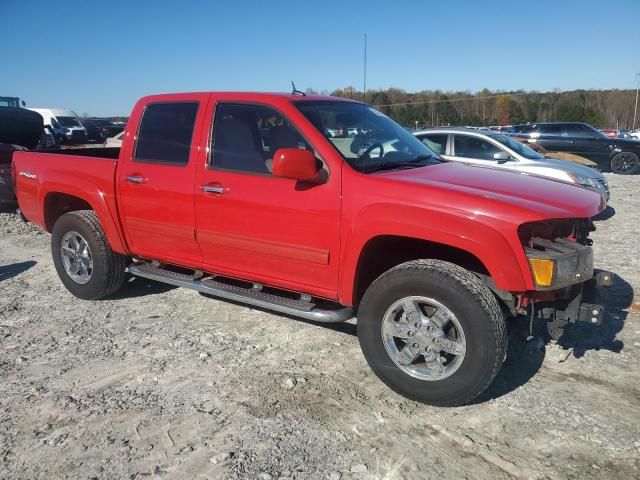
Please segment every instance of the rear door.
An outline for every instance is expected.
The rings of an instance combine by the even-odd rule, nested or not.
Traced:
[[[419,135],[418,138],[429,148],[444,159],[449,159],[447,147],[448,143],[449,135],[446,133],[429,133]]]
[[[194,189],[195,165],[198,154],[197,141],[198,137],[197,126],[202,124],[208,96],[196,94],[173,96],[171,101],[165,100],[148,103],[139,118],[130,120],[139,125],[133,142],[125,142],[128,149],[122,152],[118,181],[120,206],[123,224],[131,250],[136,254],[143,257],[192,266],[199,266],[201,261],[200,250],[195,238]]]
[[[495,153],[503,152],[504,150],[484,139],[473,135],[457,134],[453,134],[453,150],[451,158],[457,161],[461,161],[466,163],[486,165],[500,166],[494,158]]]
[[[545,148],[551,151],[569,151],[572,147],[567,138],[563,136],[563,126],[560,124],[540,124],[534,131],[530,133],[530,137]]]
[[[341,171],[335,167],[331,172],[324,161],[317,184],[304,183],[271,175],[271,159],[279,148],[314,149],[283,113],[267,105],[237,102],[221,102],[216,105],[212,131],[209,135],[210,147],[205,159],[200,164],[196,180],[197,190],[195,196],[197,235],[206,268],[214,272],[256,281],[297,291],[303,291],[324,297],[335,298],[337,294],[340,228]]]

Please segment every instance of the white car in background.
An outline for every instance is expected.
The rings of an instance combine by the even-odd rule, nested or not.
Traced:
[[[124,129],[123,131],[112,137],[108,138],[104,141],[103,145],[105,148],[112,147],[118,147],[118,148],[122,146],[122,141],[125,133]]]
[[[576,184],[599,193],[608,201],[609,197],[609,188],[605,177],[595,169],[572,162],[546,157],[523,144],[506,135],[495,132],[487,132],[462,128],[439,128],[416,131],[412,133],[444,160],[488,166],[541,176]]]

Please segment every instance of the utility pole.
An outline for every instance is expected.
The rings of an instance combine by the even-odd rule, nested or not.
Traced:
[[[636,73],[635,78],[637,82],[636,93],[635,105],[633,122],[632,131],[635,131],[636,119],[637,112],[638,106],[638,95],[640,88],[640,73]]]

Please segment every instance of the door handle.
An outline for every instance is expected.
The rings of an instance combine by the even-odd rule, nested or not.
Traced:
[[[206,193],[211,193],[222,194],[226,192],[226,190],[223,186],[217,185],[206,185],[206,184],[202,186],[202,190]]]
[[[131,176],[127,176],[126,179],[127,182],[132,183],[141,184],[145,182],[145,179],[141,176],[137,176],[133,175]]]

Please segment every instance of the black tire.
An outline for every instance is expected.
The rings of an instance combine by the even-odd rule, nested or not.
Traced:
[[[69,292],[79,298],[87,300],[95,300],[105,298],[120,289],[125,279],[125,272],[127,264],[127,257],[114,252],[111,248],[94,211],[88,210],[80,210],[67,213],[58,218],[52,230],[51,248],[55,268],[62,282]],[[92,272],[87,283],[82,284],[75,281],[66,270],[63,263],[61,248],[62,240],[65,234],[72,231],[80,234],[87,242],[93,262]]]
[[[507,342],[505,319],[498,301],[490,290],[472,273],[452,263],[436,260],[417,260],[404,263],[393,268],[376,279],[366,292],[359,307],[357,328],[359,341],[366,360],[374,372],[385,384],[398,393],[410,399],[437,406],[457,406],[470,402],[484,391],[495,378],[506,356]],[[445,306],[455,315],[463,330],[466,340],[466,352],[457,371],[447,378],[430,381],[415,378],[404,371],[393,361],[385,348],[381,332],[384,314],[398,300],[412,296],[428,296]]]
[[[636,174],[640,169],[640,159],[635,153],[629,152],[620,152],[611,159],[611,171],[614,173],[624,175],[629,175]]]

